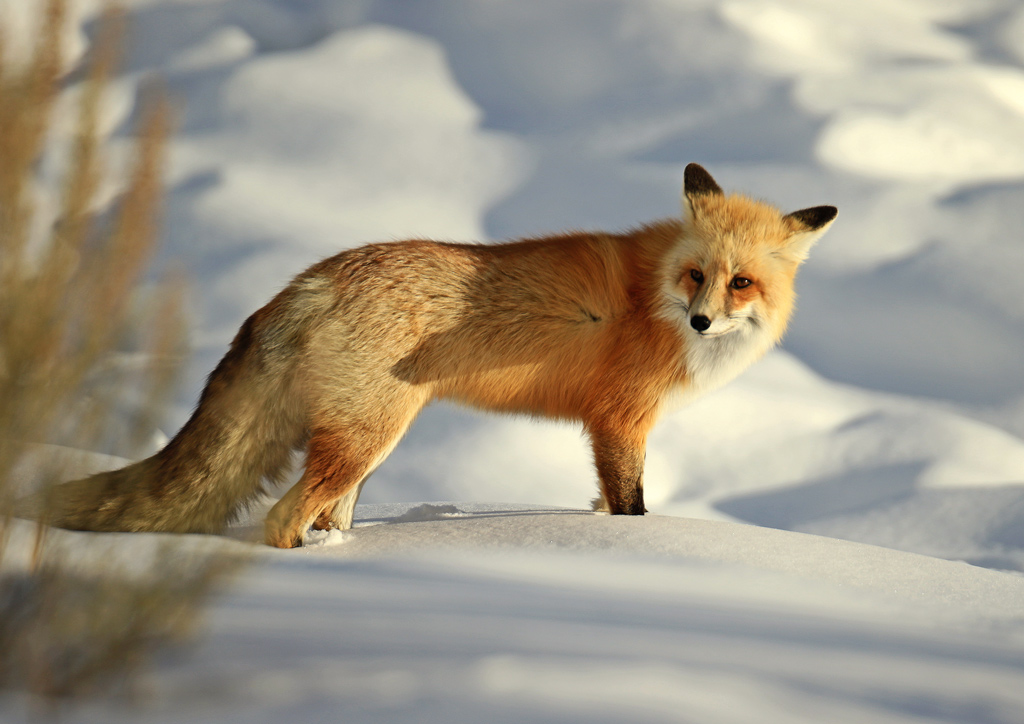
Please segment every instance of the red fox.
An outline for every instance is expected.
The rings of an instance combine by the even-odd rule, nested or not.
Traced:
[[[613,514],[644,515],[643,478],[646,439],[668,399],[681,393],[687,399],[728,382],[780,340],[792,312],[796,269],[838,213],[834,206],[817,206],[788,214],[741,195],[726,195],[705,169],[694,163],[685,168],[681,215],[620,234],[579,232],[494,244],[460,244],[415,240],[368,245],[343,252],[313,265],[246,321],[210,377],[193,415],[166,447],[149,458],[120,469],[57,486],[51,522],[66,528],[101,531],[219,532],[262,491],[265,481],[278,482],[296,449],[306,450],[304,475],[269,512],[265,524],[265,543],[284,548],[300,546],[309,526],[348,528],[361,485],[389,454],[425,405],[442,398],[481,409],[581,422],[592,443],[603,508]]]

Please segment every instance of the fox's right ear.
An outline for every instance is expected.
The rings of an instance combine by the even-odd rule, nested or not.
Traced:
[[[782,218],[788,224],[792,231],[786,245],[786,253],[799,263],[805,261],[813,244],[826,232],[836,217],[838,212],[835,206],[819,206],[800,210],[789,214]]]
[[[694,212],[694,202],[697,196],[723,195],[723,191],[708,172],[697,163],[691,163],[686,166],[684,173],[684,181],[682,199],[682,203],[684,218],[689,219],[693,218]]]

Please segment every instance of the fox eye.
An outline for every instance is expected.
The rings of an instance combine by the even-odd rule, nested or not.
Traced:
[[[691,279],[698,284],[702,283],[704,279],[704,276],[700,270],[696,269],[692,269],[690,272]]]
[[[752,281],[748,278],[742,277],[737,276],[732,280],[731,285],[734,289],[742,289],[747,287],[751,285]]]

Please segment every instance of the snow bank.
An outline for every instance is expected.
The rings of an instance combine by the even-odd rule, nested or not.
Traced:
[[[336,718],[357,722],[598,721],[664,722],[686,720],[789,722],[840,721],[1015,721],[1024,707],[1020,653],[1024,577],[860,544],[742,525],[654,516],[636,520],[567,510],[478,505],[443,505],[370,507],[341,545],[282,551],[263,550],[247,574],[213,608],[200,643],[186,657],[164,660],[142,709],[124,710],[97,702],[64,718],[76,722],[271,722]],[[142,536],[108,536],[129,560]],[[63,544],[83,543],[89,534],[58,532]]]

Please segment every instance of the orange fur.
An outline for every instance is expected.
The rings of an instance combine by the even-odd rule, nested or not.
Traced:
[[[722,192],[704,169],[692,163],[686,170],[683,217],[658,222],[624,234],[573,233],[501,244],[453,244],[417,240],[371,245],[343,252],[311,267],[246,322],[209,381],[195,414],[165,450],[135,466],[67,484],[59,525],[100,530],[217,530],[281,470],[292,447],[306,447],[305,474],[271,511],[265,524],[268,545],[298,546],[309,525],[349,527],[353,505],[364,481],[392,450],[424,405],[441,398],[483,409],[581,422],[591,439],[604,505],[614,514],[643,514],[643,461],[647,436],[671,394],[696,395],[731,378],[781,338],[793,306],[793,279],[807,249],[835,217],[833,207],[817,207],[785,216],[767,204]]]

